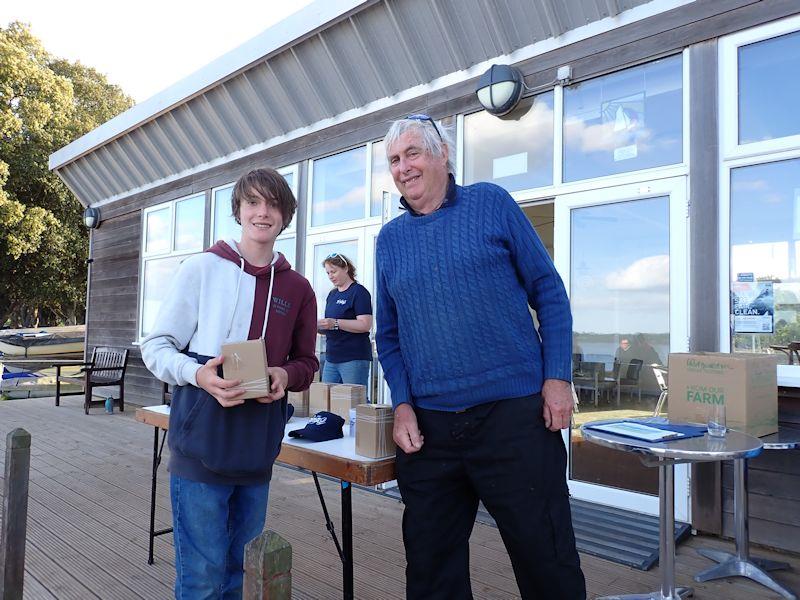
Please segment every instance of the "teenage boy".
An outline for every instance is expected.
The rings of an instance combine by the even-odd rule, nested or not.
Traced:
[[[241,241],[219,241],[205,252],[188,258],[181,264],[170,291],[162,303],[154,327],[142,344],[142,361],[158,378],[175,386],[170,415],[170,481],[176,561],[176,599],[241,598],[244,545],[261,533],[265,522],[268,492],[273,463],[279,452],[287,416],[286,392],[307,390],[319,365],[314,353],[316,334],[316,300],[309,282],[293,270],[284,256],[272,250],[278,234],[291,222],[297,202],[283,177],[272,169],[256,169],[237,180],[232,197],[232,213],[242,228]],[[256,339],[265,337],[271,385],[269,396],[244,401],[240,381],[222,379],[220,349],[223,343]]]

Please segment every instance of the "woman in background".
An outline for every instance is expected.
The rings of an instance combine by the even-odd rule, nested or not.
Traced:
[[[370,292],[355,280],[356,272],[353,263],[343,255],[334,252],[323,260],[323,267],[334,286],[327,298],[325,313],[325,318],[318,320],[318,331],[326,336],[326,355],[321,381],[327,383],[342,383],[363,385],[368,388],[370,366],[372,362],[372,348],[369,333],[372,326],[372,307]]]

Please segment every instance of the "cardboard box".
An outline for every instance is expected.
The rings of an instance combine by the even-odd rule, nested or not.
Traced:
[[[764,436],[778,431],[777,391],[777,356],[764,354],[699,353],[674,353],[669,355],[668,390],[668,416],[671,421],[706,423],[710,404],[722,404],[726,405],[726,424],[728,428],[748,433],[755,436]]]
[[[245,399],[257,398],[267,396],[270,392],[270,384],[267,366],[267,357],[264,339],[258,339],[241,342],[222,344],[221,355],[225,357],[223,364],[223,377],[228,380],[241,380],[240,386],[246,390],[245,394],[241,397]]]
[[[309,391],[309,403],[308,410],[310,417],[321,411],[330,411],[330,390],[331,384],[316,382],[311,384]]]
[[[366,402],[366,386],[349,384],[333,385],[330,389],[330,412],[337,414],[349,422],[349,410]]]
[[[373,404],[362,404],[356,407],[356,441],[355,448],[357,454],[373,458],[381,458],[393,455],[396,447],[393,438],[393,430],[394,416],[391,405]]]
[[[301,392],[288,392],[288,402],[294,406],[294,416],[301,417],[309,417],[309,390],[305,390]]]

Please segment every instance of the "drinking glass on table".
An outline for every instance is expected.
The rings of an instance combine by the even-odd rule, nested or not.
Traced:
[[[724,437],[726,434],[726,408],[725,404],[711,404],[708,409],[707,430],[709,437]]]

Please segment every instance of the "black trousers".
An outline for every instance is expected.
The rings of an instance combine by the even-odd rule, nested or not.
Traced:
[[[582,600],[586,597],[584,577],[581,570],[572,526],[566,477],[566,453],[561,433],[546,430],[542,415],[542,397],[536,396],[502,400],[457,413],[414,409],[425,441],[420,452],[410,454],[397,450],[397,481],[404,501],[403,534],[407,562],[406,587],[408,600],[466,600],[472,598],[469,568],[469,541],[480,500],[495,520],[510,557],[521,596],[525,600]]]

